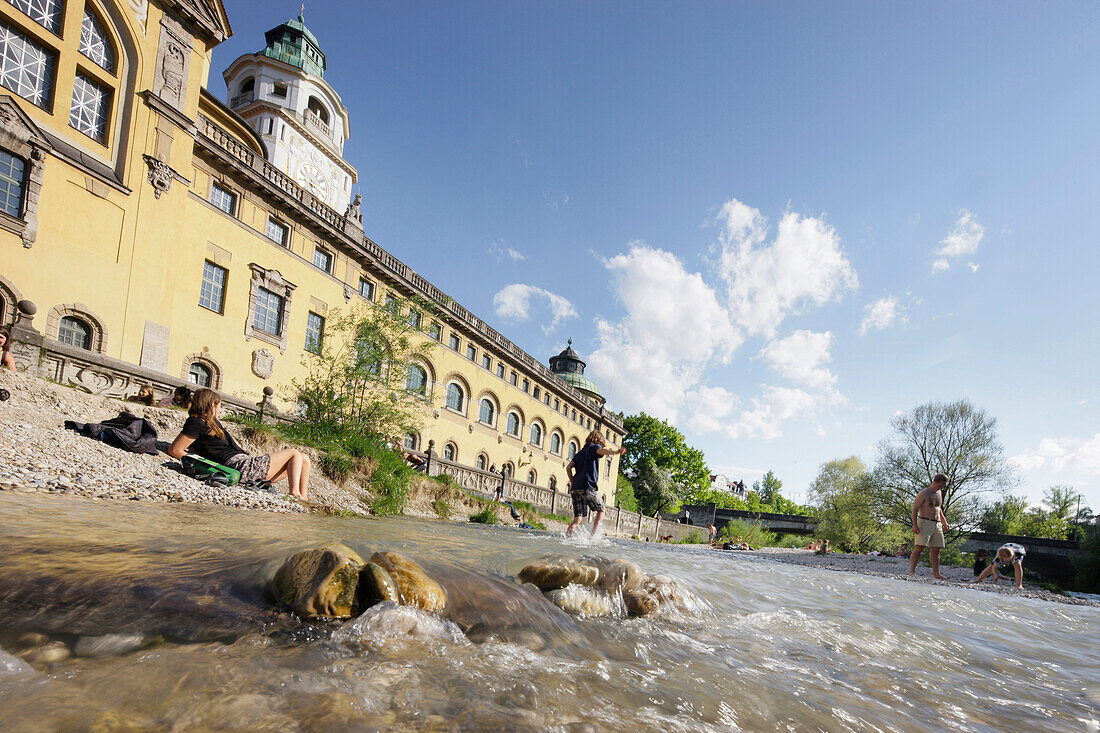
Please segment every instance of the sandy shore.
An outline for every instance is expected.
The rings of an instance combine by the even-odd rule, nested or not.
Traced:
[[[809,550],[790,548],[768,548],[752,551],[719,551],[752,556],[779,562],[817,568],[899,579],[911,582],[947,586],[962,587],[979,592],[991,592],[1007,595],[1045,600],[1075,605],[1088,605],[1100,607],[1100,603],[1063,595],[1046,590],[1025,581],[1023,590],[1017,590],[1012,583],[1002,581],[995,585],[989,578],[978,584],[971,583],[974,577],[971,569],[945,565],[941,566],[941,572],[948,580],[933,579],[931,569],[923,564],[918,565],[915,578],[908,578],[908,558],[883,557],[856,554],[836,553],[820,556]]]

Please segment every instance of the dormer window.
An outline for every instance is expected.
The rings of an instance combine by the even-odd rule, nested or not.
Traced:
[[[273,87],[272,96],[285,99],[288,94],[288,88],[286,84],[280,82],[276,82]]]
[[[329,114],[326,108],[317,97],[311,96],[308,101],[307,106],[308,111],[321,121],[327,125],[329,122]]]
[[[253,77],[249,77],[241,83],[239,90],[239,94],[243,95],[245,94],[254,93],[255,81]]]

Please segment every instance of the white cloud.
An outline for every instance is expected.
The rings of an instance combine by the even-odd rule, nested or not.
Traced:
[[[984,228],[970,211],[964,209],[959,212],[957,220],[934,254],[935,259],[932,265],[933,272],[946,270],[950,268],[952,260],[957,260],[965,256],[975,254],[984,235]]]
[[[496,314],[503,319],[517,321],[528,321],[533,303],[544,300],[552,317],[548,325],[543,326],[543,331],[548,334],[563,321],[579,315],[572,303],[563,297],[538,287],[518,283],[507,285],[494,295],[493,301]]]
[[[968,262],[967,264],[972,273],[976,273],[980,269],[980,265],[976,263],[972,262]]]
[[[1008,459],[1012,465],[1022,470],[1033,470],[1041,468],[1048,468],[1058,473],[1070,473],[1095,476],[1100,474],[1100,432],[1087,439],[1071,438],[1043,438],[1036,449],[1023,452]]]
[[[831,362],[830,350],[833,340],[832,332],[816,333],[805,330],[798,330],[786,338],[772,341],[761,350],[760,354],[776,372],[785,378],[806,387],[830,393],[835,392],[836,375],[823,365]]]
[[[730,314],[735,324],[749,334],[773,335],[786,316],[801,312],[810,305],[819,306],[839,298],[843,291],[858,288],[858,276],[841,250],[839,237],[834,229],[819,219],[788,212],[780,219],[774,241],[767,243],[767,221],[759,211],[735,199],[730,199],[720,210],[718,219],[722,226],[718,267],[718,274],[727,284]]]
[[[800,331],[767,345],[761,355],[782,374],[803,388],[761,386],[759,395],[746,402],[723,386],[705,384],[704,375],[713,365],[728,364],[747,336],[761,334],[773,339],[780,324],[788,317],[839,298],[847,290],[859,286],[856,273],[841,250],[838,234],[821,220],[787,212],[780,221],[773,240],[768,242],[768,223],[759,211],[732,198],[722,206],[718,218],[721,228],[710,270],[691,273],[675,254],[632,241],[627,252],[605,261],[615,293],[626,313],[618,322],[599,317],[596,322],[598,346],[588,357],[589,371],[617,406],[628,411],[640,410],[674,421],[681,416],[692,430],[742,436],[779,437],[781,422],[842,398],[835,391],[836,376],[822,365],[828,363],[832,335]]]
[[[570,198],[568,194],[565,194],[560,197],[548,197],[548,205],[551,210],[556,210],[569,203]]]
[[[494,255],[497,261],[500,262],[507,258],[514,262],[521,262],[526,260],[526,256],[522,253],[511,247],[506,247],[502,240],[497,240],[490,245],[489,252]]]
[[[863,336],[872,331],[881,331],[892,327],[896,324],[905,322],[904,308],[895,296],[888,296],[879,299],[865,306],[864,314],[859,327],[859,334]]]

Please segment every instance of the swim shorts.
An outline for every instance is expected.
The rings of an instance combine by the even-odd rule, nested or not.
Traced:
[[[941,523],[937,521],[928,520],[922,517],[918,519],[918,531],[915,535],[914,543],[918,545],[934,548],[941,548],[945,547],[945,540]]]
[[[227,459],[225,465],[241,472],[241,482],[254,482],[266,480],[269,471],[271,460],[271,454],[253,457],[245,453],[239,453]]]
[[[573,506],[573,517],[587,517],[589,509],[596,512],[601,512],[605,508],[602,500],[597,492],[593,491],[585,491],[581,492],[572,492],[571,495]]]

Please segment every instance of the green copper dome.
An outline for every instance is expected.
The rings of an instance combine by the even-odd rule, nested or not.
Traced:
[[[572,340],[568,339],[567,348],[549,360],[551,370],[558,378],[576,388],[590,393],[602,398],[598,389],[593,381],[583,376],[586,364],[572,347]]]
[[[593,381],[582,375],[574,372],[564,372],[562,373],[555,373],[557,377],[566,383],[579,389],[596,395],[600,395],[599,389]]]
[[[299,68],[310,74],[323,78],[327,65],[325,55],[320,49],[318,40],[305,25],[303,16],[299,15],[297,19],[288,21],[266,32],[265,37],[267,45],[261,54]]]

